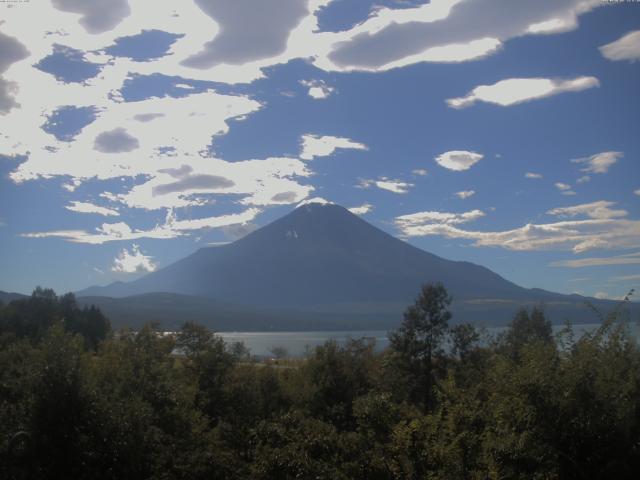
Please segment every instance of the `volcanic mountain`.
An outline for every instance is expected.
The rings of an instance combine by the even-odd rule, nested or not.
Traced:
[[[202,248],[191,255],[168,266],[129,283],[116,282],[105,287],[91,287],[77,294],[104,306],[96,297],[109,297],[113,299],[143,295],[152,303],[154,294],[175,294],[174,301],[179,302],[196,296],[204,311],[212,305],[231,305],[273,312],[294,312],[299,317],[310,313],[342,316],[357,315],[399,321],[402,311],[417,295],[423,283],[441,281],[455,299],[454,310],[464,313],[465,319],[504,322],[505,315],[511,316],[518,305],[536,302],[559,306],[563,315],[578,308],[581,312],[588,311],[581,305],[585,298],[575,295],[567,296],[536,289],[522,288],[484,267],[467,262],[447,260],[417,248],[380,230],[338,205],[310,203],[299,207],[287,215],[229,244]]]

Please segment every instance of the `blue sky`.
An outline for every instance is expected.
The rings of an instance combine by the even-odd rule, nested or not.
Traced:
[[[233,240],[289,212],[302,202],[317,198],[343,205],[373,224],[421,248],[447,258],[477,262],[523,286],[615,298],[640,285],[640,3],[585,0],[500,1],[496,0],[371,1],[335,0],[187,0],[180,2],[54,0],[0,5],[0,290],[28,293],[37,285],[50,286],[61,292],[135,278],[211,244]]]

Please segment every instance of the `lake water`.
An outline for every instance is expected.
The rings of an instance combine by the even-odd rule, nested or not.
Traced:
[[[383,330],[373,330],[371,331],[323,331],[299,332],[217,332],[227,343],[242,341],[250,350],[252,355],[265,356],[270,356],[270,350],[276,347],[284,347],[290,356],[303,356],[307,351],[332,339],[343,345],[348,339],[358,339],[365,338],[375,340],[376,350],[382,350],[389,345],[388,332]],[[600,324],[580,324],[572,326],[576,337],[586,332],[594,330]],[[485,328],[483,337],[494,336],[504,331],[504,327]],[[640,340],[640,329],[637,323],[632,323],[628,326],[635,337]],[[554,333],[563,329],[564,325],[553,325]]]

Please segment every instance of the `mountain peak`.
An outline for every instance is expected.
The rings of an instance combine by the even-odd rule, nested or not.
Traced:
[[[307,206],[321,206],[336,205],[336,204],[325,199],[321,197],[315,197],[310,199],[304,200],[297,205],[296,209]]]
[[[205,248],[173,264],[128,284],[115,286],[107,291],[129,295],[153,292],[168,292],[206,296],[233,303],[274,306],[306,306],[348,303],[392,302],[408,303],[424,282],[442,281],[457,298],[469,296],[495,298],[524,295],[523,290],[482,267],[462,262],[452,262],[418,249],[372,225],[340,205],[313,199],[294,209],[286,215],[231,243],[219,248]]]

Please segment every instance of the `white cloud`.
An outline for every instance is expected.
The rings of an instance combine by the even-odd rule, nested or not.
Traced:
[[[390,179],[386,177],[380,177],[376,180],[372,179],[362,179],[357,187],[362,188],[369,188],[372,186],[385,190],[400,194],[404,194],[408,193],[409,189],[415,185],[396,179]]]
[[[598,173],[600,174],[607,173],[611,166],[618,162],[619,159],[623,157],[623,152],[612,151],[602,152],[588,157],[570,160],[573,163],[582,164],[586,167],[579,169],[583,172],[588,173]]]
[[[638,196],[640,196],[640,189],[635,189],[633,193]]]
[[[93,213],[105,216],[118,216],[119,212],[116,210],[103,207],[87,202],[82,202],[74,201],[65,207],[66,209],[80,213]]]
[[[506,40],[528,34],[546,34],[568,31],[578,27],[578,16],[603,4],[600,0],[569,0],[561,2],[554,0],[539,0],[533,3],[511,2],[444,0],[435,0],[426,4],[400,9],[378,8],[372,12],[369,18],[349,30],[323,36],[330,41],[330,46],[324,55],[317,55],[315,65],[328,70],[350,71],[354,70],[383,71],[425,61],[438,62],[452,62],[473,60],[497,52]]]
[[[461,199],[465,199],[470,197],[474,195],[476,192],[473,190],[470,190],[466,191],[460,191],[455,193],[456,196]]]
[[[352,207],[348,209],[350,212],[356,215],[363,215],[368,213],[373,210],[373,205],[369,203],[365,203],[357,207]]]
[[[543,78],[514,78],[503,80],[491,85],[482,85],[475,88],[468,94],[463,97],[448,99],[447,103],[450,107],[458,109],[471,106],[478,101],[504,106],[509,106],[566,92],[575,92],[599,86],[599,80],[594,77],[579,77],[571,80],[562,80]]]
[[[473,241],[473,245],[479,247],[499,247],[511,250],[522,251],[545,250],[570,250],[577,254],[595,249],[640,248],[640,221],[612,218],[619,215],[619,211],[609,211],[608,216],[602,212],[607,210],[601,206],[599,218],[592,218],[544,224],[528,224],[515,229],[500,231],[474,231],[460,229],[459,225],[484,217],[484,212],[475,210],[463,213],[421,212],[396,218],[395,223],[404,236],[442,236],[448,238],[466,239]]]
[[[250,208],[241,213],[193,219],[177,220],[173,211],[170,210],[164,223],[149,230],[142,230],[132,229],[128,224],[121,222],[110,224],[105,223],[100,227],[96,228],[94,232],[88,232],[84,230],[62,230],[43,232],[26,233],[20,236],[27,238],[61,238],[75,243],[100,244],[113,241],[119,241],[136,240],[141,238],[170,239],[185,235],[194,230],[225,227],[231,225],[250,223],[261,211],[255,208]]]
[[[227,162],[211,154],[217,137],[228,132],[230,119],[243,118],[263,107],[259,102],[240,94],[224,95],[212,90],[194,94],[188,83],[178,84],[187,96],[180,98],[154,98],[124,103],[121,91],[124,81],[135,75],[163,74],[193,80],[207,80],[233,83],[250,81],[263,76],[260,67],[287,61],[291,54],[239,64],[222,64],[206,69],[187,67],[181,62],[198,54],[222,27],[192,2],[155,2],[152,7],[146,0],[129,0],[129,14],[120,13],[118,4],[107,14],[101,14],[101,2],[67,2],[64,10],[76,10],[81,16],[58,9],[49,3],[25,4],[23,8],[3,9],[2,35],[18,39],[21,48],[13,62],[6,62],[6,80],[20,87],[15,92],[15,105],[0,135],[0,154],[13,157],[28,156],[12,173],[10,178],[17,183],[39,179],[64,178],[63,188],[71,192],[88,180],[129,179],[120,191],[106,192],[111,200],[127,207],[151,209],[197,206],[211,203],[213,195],[238,195],[237,202],[246,205],[298,203],[313,191],[313,187],[298,182],[312,173],[297,158],[274,158]],[[83,83],[67,84],[32,66],[51,53],[55,43],[82,51],[86,58],[102,68],[100,75]],[[183,36],[174,42],[166,56],[147,62],[136,62],[123,57],[115,58],[105,53],[105,49],[121,37],[137,35],[151,28]],[[98,117],[70,142],[63,142],[33,125],[41,125],[54,111],[65,105],[92,108]],[[161,171],[175,167],[176,157],[190,166],[197,181],[218,175],[233,183],[233,187],[215,189],[212,182],[202,187],[169,192],[161,187],[169,180]],[[295,27],[297,39],[317,30],[317,18],[309,14]],[[288,27],[271,23],[263,27],[271,37],[288,38]],[[325,4],[327,0],[310,0],[308,9],[315,10]],[[235,2],[233,8],[255,10],[252,5]],[[0,63],[10,52],[3,41]],[[144,232],[131,225],[132,235]],[[240,35],[250,31],[241,29],[234,32]],[[308,10],[305,4],[297,9]],[[254,47],[245,43],[246,50]]]
[[[308,88],[308,95],[315,99],[326,99],[333,93],[335,89],[327,85],[324,81],[320,80],[301,80],[300,84]]]
[[[569,260],[557,261],[550,264],[551,266],[575,268],[598,266],[621,265],[633,265],[640,264],[640,251],[628,254],[620,255],[609,257],[597,257]]]
[[[316,157],[322,157],[332,155],[337,148],[345,149],[368,150],[367,146],[344,137],[326,136],[320,136],[309,134],[301,136],[301,151],[300,158],[304,160],[311,160]]]
[[[405,236],[417,236],[430,235],[433,230],[443,226],[448,226],[462,224],[476,220],[485,216],[485,213],[478,209],[461,213],[453,213],[433,211],[424,211],[400,216],[395,219],[395,224]]]
[[[152,257],[143,254],[138,245],[133,244],[130,252],[125,248],[121,250],[121,251],[115,259],[111,271],[119,273],[135,273],[152,272],[157,269],[157,264],[153,261]]]
[[[480,161],[485,155],[470,151],[448,151],[436,157],[435,160],[439,165],[450,170],[457,171],[462,171],[467,170],[476,163]]]
[[[553,185],[563,194],[561,195],[572,196],[576,195],[576,194],[572,189],[571,185],[565,183],[559,182],[557,182]]]
[[[415,175],[418,176],[427,176],[428,174],[428,170],[426,169],[415,169],[411,172]]]
[[[576,181],[576,183],[580,184],[589,182],[591,179],[591,177],[587,175],[586,175],[579,177]]]
[[[54,41],[90,53],[91,60],[108,66],[108,70],[136,74],[158,73],[195,80],[207,80],[230,83],[247,83],[264,76],[262,69],[298,58],[311,59],[316,67],[329,71],[346,71],[357,70],[382,71],[424,61],[441,62],[468,61],[497,52],[505,40],[523,35],[566,31],[576,27],[578,16],[602,4],[599,0],[540,0],[533,5],[499,4],[489,1],[436,0],[411,8],[375,8],[368,17],[350,29],[337,32],[326,32],[319,29],[317,12],[331,4],[332,0],[262,0],[258,9],[252,0],[198,0],[194,2],[149,2],[145,0],[119,0],[106,10],[101,0],[55,0],[66,5],[67,12],[56,9],[49,1],[3,11],[12,32],[20,34],[28,48],[40,59]],[[171,45],[167,55],[149,62],[134,62],[129,59],[108,57],[103,50],[118,38],[135,35],[152,28],[183,36]],[[279,14],[273,19],[272,10],[277,3]],[[30,24],[28,31],[20,27]]]
[[[628,33],[619,39],[603,46],[599,47],[601,54],[606,58],[613,61],[629,61],[631,62],[640,60],[640,30],[636,30]]]
[[[609,208],[617,204],[615,202],[603,201],[595,202],[567,207],[561,207],[552,209],[546,213],[563,218],[569,218],[577,216],[584,216],[595,219],[609,219],[627,216],[628,212],[625,210],[614,210]]]
[[[531,179],[542,179],[543,177],[544,176],[538,173],[527,172],[525,175],[526,178]]]

